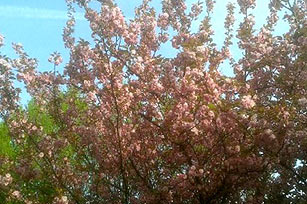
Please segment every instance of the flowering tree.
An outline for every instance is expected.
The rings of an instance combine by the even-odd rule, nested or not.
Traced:
[[[204,5],[198,1],[188,10],[183,0],[162,0],[162,13],[158,14],[150,5],[150,0],[145,0],[135,11],[135,18],[126,21],[121,11],[112,0],[100,0],[101,7],[99,11],[91,8],[88,0],[67,0],[69,20],[63,34],[65,45],[70,51],[70,61],[65,67],[63,74],[56,72],[56,68],[63,60],[57,52],[48,59],[55,67],[50,73],[40,73],[37,69],[37,61],[28,56],[21,45],[13,45],[19,58],[11,59],[1,55],[0,90],[1,136],[10,139],[2,143],[10,153],[1,153],[0,184],[0,201],[15,203],[216,203],[304,203],[307,199],[307,172],[306,168],[307,136],[306,130],[307,84],[306,54],[307,38],[305,13],[306,1],[271,0],[268,20],[259,31],[255,30],[252,12],[256,0],[238,0],[239,11],[244,17],[235,35],[239,40],[238,45],[245,55],[240,59],[234,59],[230,54],[234,33],[233,29],[235,4],[229,3],[227,7],[228,14],[225,20],[226,39],[220,50],[213,41],[210,21],[215,1],[206,0]],[[84,9],[91,28],[93,43],[83,40],[76,42],[73,34],[75,21],[73,12],[75,3]],[[19,90],[13,86],[15,78],[22,81],[32,100],[27,109],[22,109],[18,102]],[[273,32],[278,19],[278,10],[286,10],[285,18],[289,24],[289,30],[282,36],[275,36]],[[176,57],[168,58],[158,54],[162,44],[170,42],[177,53]],[[218,69],[225,60],[230,61],[229,67],[234,70],[234,77],[225,76]],[[191,32],[191,26],[201,15],[205,15],[197,32]],[[0,45],[4,42],[1,36]]]

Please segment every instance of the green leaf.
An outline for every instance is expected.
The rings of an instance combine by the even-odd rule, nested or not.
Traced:
[[[214,104],[210,103],[211,104],[208,104],[209,109],[212,110],[216,110],[216,106]]]
[[[11,143],[11,139],[9,135],[9,131],[7,126],[3,123],[1,123],[0,126],[0,156],[6,156],[12,158],[14,155],[14,150]]]

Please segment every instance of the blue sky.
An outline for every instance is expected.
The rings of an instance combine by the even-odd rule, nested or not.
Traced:
[[[59,51],[65,55],[64,57],[67,62],[67,52],[64,48],[62,40],[62,31],[67,19],[66,14],[66,6],[65,1],[60,0],[50,1],[26,0],[22,1],[1,0],[0,7],[0,33],[5,36],[5,46],[2,52],[10,56],[15,56],[10,45],[14,42],[23,44],[25,49],[31,57],[39,58],[40,71],[48,71],[51,67],[47,60],[50,54],[55,51]],[[88,33],[88,24],[81,13],[77,13],[78,27],[78,31],[79,35],[85,37]]]
[[[62,31],[67,19],[66,14],[66,5],[64,0],[25,0],[21,1],[15,0],[0,0],[0,33],[5,36],[5,42],[6,46],[1,49],[1,53],[13,57],[15,56],[11,46],[13,42],[23,44],[26,51],[30,56],[39,59],[39,71],[48,71],[52,70],[52,66],[48,62],[48,58],[52,52],[57,51],[63,55],[64,63],[68,62],[69,58],[68,52],[64,47],[62,39]],[[227,2],[235,0],[217,0],[212,21],[214,32],[215,30],[215,39],[218,44],[224,42],[224,31],[223,27],[226,14],[225,9]],[[75,35],[86,39],[90,39],[90,31],[88,22],[84,18],[81,10],[77,10],[76,16],[77,22]],[[260,28],[264,22],[268,13],[267,2],[270,0],[259,0],[254,13],[256,17],[256,27]],[[134,7],[140,4],[142,0],[117,0],[118,5],[122,10],[127,18],[132,18],[134,14]],[[281,23],[278,27],[277,31],[281,33],[285,30],[286,26]],[[161,7],[158,0],[153,0],[155,7],[159,10]],[[235,56],[240,56],[240,52],[234,47],[232,54]],[[169,54],[168,46],[161,51]],[[225,66],[223,71],[227,73],[232,72]],[[190,5],[194,0],[188,0],[186,4]],[[242,15],[236,15],[236,18],[241,19]],[[195,31],[198,26],[195,24]],[[26,96],[23,95],[25,101]],[[175,53],[170,52],[171,55]]]

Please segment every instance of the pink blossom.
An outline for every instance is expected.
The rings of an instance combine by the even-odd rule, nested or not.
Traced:
[[[222,200],[237,203],[265,203],[282,191],[287,192],[294,187],[302,191],[297,179],[302,172],[292,164],[305,156],[306,119],[305,108],[307,104],[305,86],[306,76],[304,56],[306,38],[300,35],[304,26],[302,8],[296,8],[292,15],[290,11],[285,17],[290,27],[286,34],[278,37],[272,32],[276,23],[277,11],[271,3],[267,21],[260,32],[254,27],[255,21],[251,11],[255,6],[255,0],[237,0],[244,17],[241,22],[234,23],[234,5],[228,4],[225,22],[225,42],[219,47],[213,35],[211,18],[214,4],[214,0],[205,0],[206,11],[202,13],[202,1],[188,6],[189,12],[184,0],[162,0],[162,14],[158,15],[150,1],[146,0],[135,10],[135,18],[126,21],[122,12],[112,0],[96,1],[102,7],[93,9],[89,0],[67,0],[70,18],[67,22],[63,37],[70,54],[68,62],[61,72],[55,74],[54,69],[64,61],[58,52],[52,53],[49,59],[53,66],[49,72],[40,73],[36,60],[30,58],[21,45],[15,44],[16,59],[0,55],[0,118],[2,132],[7,129],[9,145],[18,150],[17,158],[1,154],[0,165],[0,177],[0,189],[5,191],[12,200],[19,196],[17,190],[24,189],[24,182],[47,179],[56,191],[47,201],[59,204],[95,202],[136,203],[181,203],[185,201],[192,203],[218,203]],[[75,2],[84,10],[91,30],[92,38],[75,42],[73,35],[75,21],[73,17]],[[30,94],[33,100],[29,106],[18,104],[19,91],[15,83],[16,78],[24,83],[26,92]],[[230,51],[234,35],[237,39],[239,48],[244,54],[232,59]],[[23,202],[37,203],[43,192],[37,191],[35,196],[25,195]],[[225,64],[235,70],[232,77],[219,71]],[[201,12],[204,17],[198,30],[193,28],[194,21]],[[176,49],[175,56],[162,50],[170,43]],[[272,174],[279,171],[281,179],[260,179]],[[244,192],[259,192],[245,200]],[[268,185],[272,188],[264,192]],[[236,23],[240,28],[234,29]]]
[[[300,98],[298,101],[299,105],[303,106],[307,105],[307,99],[304,97]]]
[[[42,152],[40,152],[39,155],[40,158],[43,158],[44,157],[44,153]]]
[[[169,19],[168,21],[169,15],[166,13],[161,14],[159,16],[158,23],[157,25],[163,29],[166,29],[169,23]]]
[[[59,53],[55,52],[53,53],[52,53],[48,59],[49,62],[52,63],[57,66],[63,62],[63,60]]]
[[[15,190],[12,194],[12,196],[18,199],[22,196],[21,195],[19,191]]]
[[[4,42],[4,38],[0,33],[0,47],[3,46]]]
[[[254,101],[250,95],[246,95],[248,96],[243,96],[241,102],[244,108],[250,109],[251,108],[255,106],[255,102]]]

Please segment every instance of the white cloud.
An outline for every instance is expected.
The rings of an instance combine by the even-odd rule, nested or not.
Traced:
[[[36,8],[26,7],[3,6],[0,6],[0,17],[15,18],[19,18],[38,19],[59,20],[64,20],[68,19],[66,11],[57,10],[49,9]],[[83,13],[77,12],[75,15],[76,20],[85,20]]]

